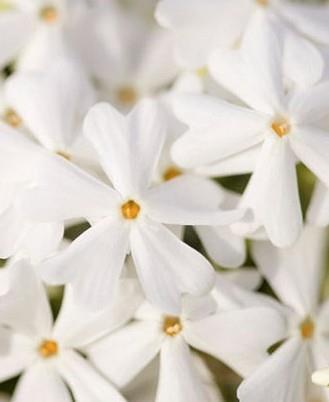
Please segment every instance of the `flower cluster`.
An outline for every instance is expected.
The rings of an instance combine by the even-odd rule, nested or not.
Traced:
[[[224,402],[230,378],[238,379],[237,397],[242,402],[329,402],[329,302],[325,300],[327,236],[329,221],[329,5],[275,0],[0,0],[0,260],[0,365],[0,388],[15,402]],[[314,192],[305,187],[305,176],[315,185]],[[212,368],[217,361],[227,368]],[[233,190],[242,179],[241,191]]]

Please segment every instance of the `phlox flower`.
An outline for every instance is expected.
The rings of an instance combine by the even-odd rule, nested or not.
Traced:
[[[259,16],[250,23],[239,51],[219,52],[213,55],[210,63],[212,74],[245,102],[246,106],[238,106],[210,96],[186,96],[178,100],[176,106],[177,116],[190,127],[187,133],[176,141],[172,149],[174,161],[186,168],[207,165],[211,167],[214,175],[215,170],[221,171],[221,162],[234,157],[235,171],[240,167],[245,173],[247,160],[253,174],[242,198],[240,206],[249,207],[253,212],[253,218],[236,228],[241,235],[250,235],[263,226],[272,242],[280,248],[293,244],[300,234],[302,227],[302,217],[296,175],[296,162],[301,161],[322,181],[329,186],[329,134],[326,130],[319,128],[318,124],[327,113],[328,107],[328,82],[319,83],[323,69],[321,57],[311,58],[317,53],[316,49],[294,35],[289,35],[289,40],[281,41],[277,27]],[[282,71],[288,71],[287,77],[292,77],[301,85],[288,85]],[[313,60],[301,68],[301,60],[307,56]]]
[[[102,166],[113,186],[102,182],[62,159],[45,159],[38,178],[38,185],[27,194],[21,206],[36,221],[61,221],[85,216],[93,226],[81,235],[65,250],[47,261],[41,273],[47,282],[54,284],[71,283],[77,298],[88,307],[104,308],[121,272],[126,255],[130,253],[135,263],[139,279],[147,298],[157,305],[165,307],[167,311],[174,313],[180,310],[180,295],[186,293],[201,295],[210,290],[214,282],[214,272],[208,261],[199,253],[181,241],[164,225],[226,225],[241,218],[245,212],[241,210],[222,211],[218,209],[218,189],[215,183],[185,176],[156,186],[150,184],[165,138],[165,125],[155,101],[143,100],[125,117],[108,104],[99,104],[93,107],[86,117],[84,128],[85,135],[95,148]]]
[[[262,402],[266,400],[278,402],[299,402],[319,401],[324,402],[329,400],[328,390],[311,385],[311,373],[317,368],[322,368],[326,366],[328,361],[328,302],[320,303],[320,287],[322,282],[324,257],[324,247],[326,243],[326,235],[324,231],[311,227],[306,227],[301,238],[293,248],[283,250],[274,247],[268,242],[255,242],[253,249],[253,256],[261,272],[267,280],[282,304],[267,296],[255,295],[253,301],[251,297],[246,305],[270,305],[277,308],[286,318],[287,326],[287,332],[274,347],[271,354],[266,361],[262,364],[243,382],[238,391],[238,395],[241,402]]]
[[[236,371],[241,375],[246,375],[266,359],[267,353],[267,348],[284,334],[285,325],[279,314],[274,309],[258,307],[241,308],[230,298],[228,289],[234,290],[236,285],[230,288],[230,282],[223,278],[227,291],[226,296],[232,304],[229,308],[226,304],[223,310],[216,302],[216,298],[211,295],[197,298],[189,296],[184,297],[182,312],[176,316],[162,312],[146,302],[136,311],[135,320],[102,340],[97,344],[88,346],[85,351],[97,368],[119,387],[125,386],[143,369],[154,359],[160,355],[160,364],[155,402],[169,401],[182,402],[187,400],[193,402],[212,400],[202,380],[202,376],[198,368],[194,363],[192,348],[214,356]],[[222,292],[219,286],[218,293]]]
[[[0,297],[0,305],[1,361],[0,378],[3,382],[22,373],[15,390],[12,401],[19,402],[30,401],[33,394],[33,400],[45,402],[72,401],[71,392],[75,400],[83,402],[110,400],[109,401],[125,402],[125,400],[110,382],[106,381],[92,366],[79,351],[86,345],[115,330],[129,320],[140,302],[139,290],[134,281],[124,280],[113,295],[112,304],[103,312],[99,314],[90,314],[78,308],[72,301],[69,288],[66,290],[63,305],[58,318],[54,324],[46,291],[32,267],[25,260],[19,260],[9,267],[11,279],[11,285],[8,293]]]

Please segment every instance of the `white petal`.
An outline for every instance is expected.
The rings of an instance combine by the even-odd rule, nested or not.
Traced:
[[[254,268],[249,268],[241,267],[243,268],[222,273],[220,275],[228,280],[233,282],[235,284],[244,289],[253,291],[258,289],[262,283],[263,279],[259,271]]]
[[[113,299],[104,311],[97,313],[89,311],[76,304],[73,296],[71,287],[67,286],[65,290],[65,295],[58,318],[57,318],[53,332],[54,338],[60,339],[65,345],[73,348],[82,347],[89,344],[105,335],[110,333],[122,326],[131,319],[139,305],[144,300],[139,286],[135,279],[121,279],[113,294]]]
[[[243,238],[234,234],[229,227],[196,226],[196,230],[210,258],[220,265],[227,268],[234,268],[242,265],[246,257],[246,246]]]
[[[323,5],[310,4],[296,4],[282,3],[280,9],[280,13],[295,27],[297,31],[302,33],[314,40],[316,42],[320,42],[324,44],[329,44],[329,30],[327,22],[329,17],[329,11],[327,7]]]
[[[34,402],[71,402],[71,396],[69,391],[59,374],[52,368],[44,364],[39,363],[29,367],[20,379],[15,390],[12,400],[14,402],[25,402],[30,400],[32,394]]]
[[[320,182],[317,182],[314,192],[312,196],[311,202],[307,212],[307,221],[311,224],[322,227],[329,225],[329,191],[327,187]]]
[[[223,199],[223,192],[216,183],[206,179],[188,175],[184,175],[154,187],[146,193],[145,201],[148,215],[153,219],[162,223],[178,225],[192,225],[196,224],[203,225],[224,225],[232,223],[242,218],[244,214],[244,210],[233,210],[229,211],[219,210],[218,207]]]
[[[101,217],[116,214],[121,201],[119,194],[110,187],[72,164],[59,157],[44,156],[39,166],[39,172],[37,180],[38,185],[25,193],[22,197],[21,206],[23,212],[32,219],[40,222],[61,221],[68,219],[86,217],[100,218]]]
[[[307,362],[306,345],[302,344],[299,338],[293,338],[284,344],[281,348],[268,358],[268,360],[256,370],[254,374],[249,377],[240,387],[238,391],[238,397],[241,402],[262,402],[269,400],[279,402],[306,402],[305,385],[307,378],[306,366]]]
[[[52,316],[47,296],[46,290],[37,275],[34,268],[25,260],[20,260],[15,262],[9,267],[10,283],[10,287],[8,293],[0,297],[0,319],[3,325],[6,325],[22,333],[29,335],[49,334],[52,326]]]
[[[174,144],[172,150],[172,157],[178,164],[186,168],[199,167],[239,153],[250,148],[259,143],[263,140],[265,130],[268,124],[268,118],[261,114],[249,109],[234,105],[218,99],[203,95],[186,95],[177,99],[174,106],[178,118],[190,127],[190,130],[177,140]]]
[[[212,287],[214,283],[214,272],[210,264],[203,256],[180,240],[166,228],[162,225],[154,222],[148,221],[133,228],[131,235],[131,248],[132,256],[136,265],[137,272],[147,299],[151,301],[156,305],[169,313],[179,314],[181,306],[181,295],[185,293],[196,295],[202,295],[208,292]]]
[[[161,350],[160,367],[160,373],[157,393],[155,401],[158,402],[169,402],[167,401],[178,402],[189,401],[193,402],[208,401],[206,391],[199,374],[192,359],[192,353],[190,350],[183,337],[178,336],[171,339],[167,339],[164,343]]]
[[[293,95],[289,106],[290,112],[298,125],[318,125],[328,116],[329,98],[328,91],[329,93],[329,82],[326,81],[321,83],[306,90],[297,92]],[[300,128],[296,126],[296,131]]]
[[[323,183],[329,186],[329,178],[328,174],[329,164],[329,133],[314,127],[298,127],[291,136],[291,146],[298,157]]]
[[[104,309],[108,302],[112,300],[113,295],[112,293],[116,286],[121,271],[123,267],[125,257],[128,250],[128,233],[127,228],[122,221],[117,221],[109,219],[105,219],[88,230],[81,235],[65,250],[60,253],[56,256],[49,259],[40,267],[40,273],[47,282],[53,284],[62,284],[70,283],[73,288],[74,296],[78,302],[87,308],[94,310]]]
[[[99,155],[103,167],[116,189],[127,196],[145,189],[149,183],[154,171],[164,141],[165,133],[165,128],[156,103],[150,100],[143,100],[131,112],[126,119],[108,104],[99,104],[93,107],[86,117],[84,128],[86,137],[91,141]]]
[[[0,216],[0,230],[2,234],[0,241],[0,257],[4,259],[8,258],[12,256],[19,251],[22,241],[24,237],[26,227],[26,223],[15,208],[12,207],[5,210]]]
[[[290,246],[296,240],[300,233],[302,228],[302,215],[300,205],[295,165],[295,159],[288,142],[284,139],[277,138],[273,135],[266,139],[254,173],[242,198],[241,206],[252,208],[258,221],[265,226],[268,235],[270,239],[276,246],[281,247]]]
[[[329,370],[328,368],[326,369],[318,370],[312,374],[312,381],[313,383],[318,385],[327,387],[329,383]]]
[[[23,335],[14,333],[10,330],[2,327],[0,330],[1,350],[0,357],[0,380],[3,381],[13,378],[20,374],[35,361],[35,352],[33,349],[31,339]]]
[[[10,77],[6,82],[5,92],[6,100],[11,107],[18,113],[23,120],[24,124],[41,143],[45,147],[54,151],[63,151],[70,147],[80,132],[83,116],[94,102],[94,96],[91,86],[78,65],[67,61],[60,61],[51,66],[46,73],[18,73]]]
[[[324,70],[324,60],[319,50],[310,42],[292,31],[289,31],[289,33],[285,35],[284,60],[284,74],[289,80],[297,84],[297,88],[302,89],[310,87],[318,82],[322,77]]]
[[[73,351],[64,351],[57,364],[59,372],[65,381],[69,386],[75,399],[82,402],[100,401],[104,400],[114,402],[125,402],[125,400],[110,382],[104,379],[91,365],[87,360],[77,353]]]
[[[272,309],[260,307],[254,307],[255,308],[233,310],[226,312],[220,312],[216,314],[199,321],[189,322],[185,329],[184,335],[188,343],[193,347],[214,356],[222,361],[243,376],[249,375],[261,362],[266,361],[268,348],[274,344],[282,340],[286,333],[285,321],[282,316]]]
[[[12,61],[16,55],[22,48],[25,44],[32,32],[33,28],[33,22],[26,13],[16,12],[2,12],[0,15],[0,35],[2,39],[1,44],[1,49],[0,64],[2,68],[8,63]]]
[[[115,384],[119,387],[123,387],[135,377],[147,364],[151,362],[159,352],[164,336],[161,332],[161,323],[154,321],[138,321],[132,323],[97,342],[87,348],[87,353],[93,364]]]
[[[253,245],[253,255],[257,265],[276,293],[282,302],[296,310],[301,316],[309,314],[316,309],[320,287],[324,267],[326,236],[324,230],[309,226],[305,228],[301,237],[297,243],[292,247],[287,249],[279,249],[273,246],[268,242],[255,242]]]
[[[228,2],[224,1],[214,2],[210,0],[190,0],[188,8],[183,1],[165,0],[159,3],[156,13],[157,20],[161,25],[174,31],[177,45],[178,60],[186,67],[195,68],[204,66],[207,62],[208,56],[212,50],[220,46],[230,47],[237,41],[243,29],[247,19],[249,10],[248,6],[235,0]]]
[[[268,17],[268,13],[263,10],[258,10],[253,16],[249,22],[248,27],[243,37],[241,48],[241,56],[243,61],[243,65],[247,70],[247,74],[250,85],[254,91],[258,94],[258,98],[263,100],[267,107],[277,113],[281,112],[284,107],[284,92],[282,74],[283,44],[280,37],[281,25],[275,23]]]

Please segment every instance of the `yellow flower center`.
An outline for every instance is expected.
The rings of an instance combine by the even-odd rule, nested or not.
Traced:
[[[282,120],[277,120],[273,122],[271,127],[274,132],[281,138],[289,134],[291,130],[291,126],[288,120],[284,119],[280,119]]]
[[[136,219],[138,216],[140,212],[141,208],[134,200],[129,200],[121,206],[121,211],[124,218],[129,220]]]
[[[182,175],[182,171],[178,168],[174,166],[170,166],[163,174],[163,179],[164,181],[168,181],[173,179],[181,175]]]
[[[57,342],[53,340],[44,340],[40,345],[38,349],[39,353],[42,357],[46,359],[49,358],[56,356],[58,354],[59,348]]]
[[[137,101],[138,97],[137,91],[132,87],[126,86],[118,89],[117,94],[117,98],[120,103],[128,106],[133,104]]]
[[[64,151],[60,150],[59,150],[55,153],[59,156],[60,156],[65,159],[69,161],[72,159],[71,155],[68,153]]]
[[[13,9],[13,6],[10,1],[2,0],[0,0],[0,12],[5,11],[7,11]]]
[[[9,108],[5,111],[4,116],[4,121],[9,125],[15,128],[17,128],[21,126],[23,122],[21,118],[13,109]]]
[[[208,69],[205,65],[204,67],[202,67],[196,70],[196,74],[201,78],[205,78],[208,74]]]
[[[267,6],[269,4],[269,0],[256,0],[256,3],[262,6]]]
[[[57,21],[59,16],[58,10],[53,6],[49,5],[44,7],[40,10],[40,17],[44,22],[49,23],[53,23]]]
[[[163,325],[163,331],[164,331],[166,335],[173,337],[177,336],[183,329],[183,327],[181,321],[179,317],[171,316],[167,316],[164,318]]]
[[[306,318],[300,325],[300,332],[303,339],[307,340],[312,339],[315,331],[315,324],[311,318]]]

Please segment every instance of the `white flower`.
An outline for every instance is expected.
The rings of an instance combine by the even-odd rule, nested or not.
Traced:
[[[39,161],[42,156],[41,150],[29,140],[11,128],[1,123],[0,124],[1,157],[0,160],[0,188],[1,192],[0,201],[0,229],[2,234],[0,240],[0,258],[6,259],[10,257],[19,255],[29,258],[36,263],[53,253],[57,248],[63,236],[64,228],[62,222],[32,222],[23,215],[21,210],[20,201],[25,191],[29,189],[31,185],[35,184],[36,174],[39,167]]]
[[[241,402],[262,402],[266,400],[278,402],[306,402],[315,400],[328,401],[329,395],[326,390],[312,386],[310,379],[313,370],[327,366],[328,360],[328,302],[319,305],[319,292],[323,276],[324,250],[326,243],[326,233],[318,229],[307,227],[298,243],[293,248],[284,250],[275,248],[269,243],[265,242],[255,243],[253,255],[261,271],[282,303],[278,308],[286,317],[288,328],[286,335],[282,339],[282,343],[265,362],[246,379],[239,389],[238,394]],[[269,303],[265,296],[258,295],[260,304],[265,305]],[[277,302],[273,299],[269,305],[274,306]],[[250,304],[257,304],[256,300],[248,302]]]
[[[22,259],[9,268],[11,273],[11,285],[9,293],[0,297],[1,368],[0,373],[0,379],[4,381],[22,373],[14,393],[13,400],[17,402],[31,401],[31,394],[34,400],[57,402],[62,401],[72,401],[69,388],[77,401],[101,401],[105,400],[123,402],[124,399],[109,382],[105,380],[79,352],[87,344],[95,341],[104,335],[115,330],[130,319],[140,301],[140,297],[136,283],[126,280],[122,282],[112,300],[111,306],[101,314],[90,314],[76,307],[72,302],[69,289],[67,291],[59,317],[54,324],[45,289],[35,274],[33,268]]]
[[[270,308],[251,308],[241,309],[236,306],[229,311],[222,311],[210,295],[202,298],[185,297],[183,304],[183,309],[179,317],[164,313],[145,303],[137,310],[134,321],[97,343],[86,348],[87,355],[104,374],[120,388],[128,383],[160,353],[160,368],[157,391],[156,402],[173,401],[177,402],[190,401],[210,401],[197,368],[194,364],[190,347],[212,355],[219,359],[242,375],[246,375],[266,358],[268,347],[283,336],[285,326],[278,313]],[[223,280],[229,288],[229,283]]]
[[[51,65],[54,60],[66,56],[70,53],[70,49],[67,38],[65,35],[66,24],[73,18],[73,11],[77,5],[73,6],[69,6],[67,0],[0,0],[0,38],[1,36],[0,65],[2,67],[17,57],[16,68],[27,70],[44,70]],[[80,2],[77,8],[81,7],[83,3]]]
[[[284,44],[279,40],[279,32],[260,16],[250,23],[239,51],[215,54],[210,65],[214,75],[234,93],[240,96],[250,108],[233,105],[219,99],[205,96],[187,96],[176,103],[176,110],[179,118],[190,126],[190,130],[175,143],[172,150],[175,161],[185,168],[191,168],[208,164],[214,172],[218,161],[218,171],[221,172],[221,162],[235,156],[235,172],[240,168],[244,172],[248,160],[251,169],[254,164],[254,172],[242,199],[241,205],[252,208],[255,217],[251,222],[240,225],[239,233],[248,235],[263,225],[271,241],[278,247],[290,246],[298,237],[302,228],[302,218],[296,176],[295,166],[299,159],[321,180],[329,186],[329,133],[316,126],[327,113],[329,104],[328,93],[328,81],[310,87],[310,82],[317,82],[321,76],[323,65],[320,58],[313,58],[311,63],[300,66],[300,53],[313,57],[315,48],[291,34]],[[284,63],[285,67],[296,80],[304,83],[304,90],[287,91],[282,73]],[[291,51],[290,57],[283,58],[283,51]]]
[[[109,101],[121,110],[129,110],[140,98],[152,95],[172,82],[177,72],[177,67],[174,61],[172,35],[165,30],[148,22],[130,11],[118,6],[114,1],[97,3],[89,12],[82,15],[76,33],[78,43],[75,47],[80,48],[80,53],[84,64],[96,81],[100,90],[101,99]]]
[[[37,140],[44,148],[84,167],[90,166],[93,162],[85,140],[82,136],[82,127],[83,119],[89,109],[96,101],[96,96],[92,87],[81,67],[72,61],[64,59],[54,63],[46,72],[18,72],[6,80],[4,92],[8,110],[4,112],[4,120],[16,128],[28,130],[31,136]]]
[[[46,159],[40,171],[40,185],[33,189],[23,204],[28,214],[38,221],[49,220],[61,221],[84,216],[93,224],[92,228],[83,233],[63,252],[48,261],[42,272],[44,278],[52,284],[71,283],[77,296],[87,307],[103,308],[117,282],[127,253],[131,252],[135,263],[140,281],[148,299],[174,313],[180,310],[180,297],[182,293],[203,294],[211,289],[214,279],[214,272],[208,261],[199,253],[182,242],[162,224],[191,225],[228,224],[243,217],[243,210],[219,211],[217,202],[209,206],[209,199],[218,197],[218,189],[215,183],[206,182],[195,177],[182,177],[157,186],[149,186],[165,139],[165,127],[156,103],[150,100],[143,100],[126,118],[108,104],[100,104],[91,109],[85,121],[85,134],[97,151],[103,168],[112,183],[113,187],[96,179],[62,159]]]
[[[158,22],[163,26],[173,31],[176,39],[177,59],[181,64],[191,68],[203,67],[207,63],[209,55],[218,48],[231,48],[237,45],[248,28],[249,22],[255,15],[260,14],[270,18],[274,16],[291,29],[292,28],[313,40],[328,45],[329,43],[329,30],[328,25],[329,9],[323,6],[292,4],[284,0],[190,0],[187,6],[184,0],[163,0],[159,2],[156,14]]]

